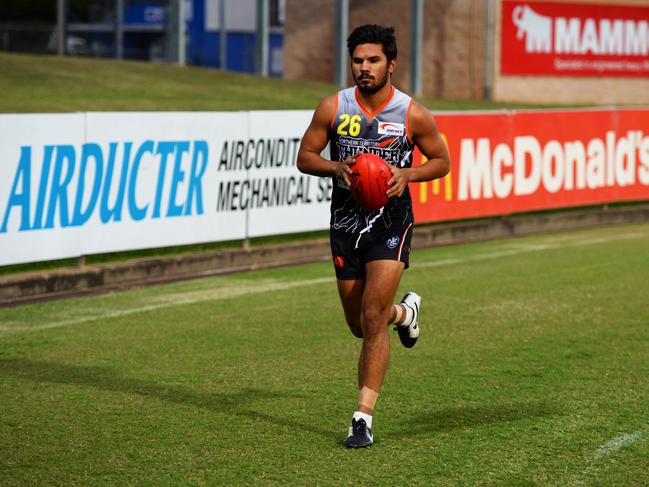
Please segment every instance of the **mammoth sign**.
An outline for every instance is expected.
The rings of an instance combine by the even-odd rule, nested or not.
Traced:
[[[507,75],[614,76],[649,77],[649,7],[596,4],[577,4],[504,0],[502,10],[501,53],[501,73]]]

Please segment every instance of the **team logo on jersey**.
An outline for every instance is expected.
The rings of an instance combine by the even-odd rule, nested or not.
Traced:
[[[405,129],[405,125],[401,123],[388,122],[384,122],[378,121],[378,133],[384,135],[400,136],[404,135]]]
[[[389,249],[394,249],[398,246],[400,238],[398,236],[394,236],[394,237],[389,238],[386,240],[386,244]]]

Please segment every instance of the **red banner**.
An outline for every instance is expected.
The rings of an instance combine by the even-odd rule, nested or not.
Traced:
[[[503,0],[502,8],[501,55],[501,73],[507,75],[622,76],[638,77],[649,77],[649,7],[597,4],[536,2],[532,1]]]
[[[649,110],[598,110],[529,111],[470,114],[441,114],[436,116],[439,129],[446,141],[451,157],[451,173],[441,180],[410,184],[417,223],[489,216],[555,208],[649,199]],[[425,159],[416,151],[415,165],[425,163]]]

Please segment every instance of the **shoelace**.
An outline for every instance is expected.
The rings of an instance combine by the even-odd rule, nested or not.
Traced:
[[[355,436],[359,436],[365,434],[366,426],[366,424],[364,420],[359,420],[357,421],[352,421],[352,428]]]

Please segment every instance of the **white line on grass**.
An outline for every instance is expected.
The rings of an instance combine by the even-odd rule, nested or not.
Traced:
[[[625,447],[630,445],[642,437],[643,433],[640,429],[632,433],[624,434],[617,437],[601,446],[594,454],[593,457],[595,460],[599,460],[606,456],[610,455]]]
[[[285,290],[297,287],[315,285],[333,281],[332,277],[323,277],[314,279],[296,280],[288,282],[258,281],[251,281],[250,286],[245,286],[215,289],[192,292],[176,295],[165,295],[162,302],[154,304],[113,311],[102,311],[98,315],[82,317],[30,326],[12,325],[0,327],[0,334],[35,331],[68,326],[104,319],[114,318],[181,305],[214,300],[220,300],[252,294]],[[621,240],[646,237],[649,232],[634,232],[610,236],[573,240],[558,237],[556,241],[548,240],[548,243],[539,244],[513,243],[508,245],[509,249],[484,253],[462,258],[453,258],[417,263],[417,268],[441,267],[475,261],[491,259],[531,252],[569,247],[602,243]]]
[[[0,333],[7,333],[23,331],[35,331],[68,326],[103,319],[116,318],[138,313],[161,309],[184,304],[192,304],[205,301],[229,299],[249,294],[255,294],[280,290],[285,290],[301,286],[314,285],[332,281],[330,277],[324,277],[307,280],[286,282],[270,282],[262,283],[251,281],[251,286],[242,286],[186,293],[174,296],[166,296],[165,301],[155,304],[114,311],[107,311],[95,316],[88,316],[31,326],[6,326],[0,328]]]
[[[591,459],[585,468],[580,472],[576,472],[572,479],[566,482],[565,485],[591,485],[591,480],[597,476],[597,472],[606,458],[624,448],[634,443],[643,437],[645,431],[641,430],[620,435],[605,443],[592,454]]]

